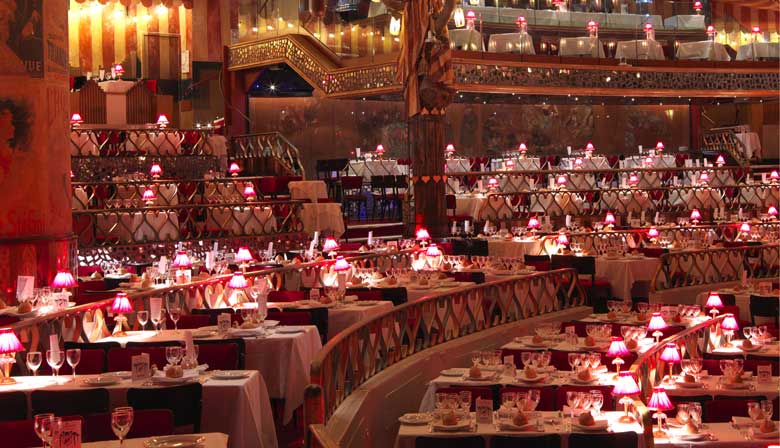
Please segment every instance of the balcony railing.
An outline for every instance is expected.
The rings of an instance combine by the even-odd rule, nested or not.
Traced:
[[[280,133],[276,132],[268,132],[235,136],[231,138],[230,157],[231,160],[245,161],[267,159],[272,159],[279,163],[287,172],[287,175],[293,175],[300,176],[305,178],[305,172],[298,148],[296,147]],[[275,171],[274,174],[282,174]]]

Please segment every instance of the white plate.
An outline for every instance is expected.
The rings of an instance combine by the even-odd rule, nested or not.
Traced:
[[[510,420],[501,420],[498,422],[500,430],[505,431],[527,431],[533,429],[535,426],[535,424],[530,422],[524,425],[520,426],[516,425]]]
[[[153,437],[144,443],[145,448],[195,448],[202,447],[206,437],[195,435],[174,435],[172,436],[159,436]]]
[[[409,413],[405,414],[398,418],[398,421],[403,424],[410,425],[423,425],[427,424],[433,420],[433,415],[426,413]]]
[[[607,430],[608,426],[608,422],[604,420],[597,420],[593,426],[587,426],[581,425],[576,421],[572,422],[572,428],[575,430],[590,432],[602,431]]]
[[[219,380],[231,380],[248,378],[252,373],[245,371],[216,371],[212,374],[211,378]]]
[[[746,352],[754,352],[759,351],[764,347],[760,345],[755,345],[751,348],[743,348],[740,344],[739,348],[743,351]]]
[[[83,386],[90,387],[98,387],[114,385],[118,384],[122,380],[118,376],[110,375],[96,377],[84,379],[81,383]]]
[[[277,333],[286,334],[293,334],[303,332],[303,328],[296,326],[279,326],[276,330]]]
[[[261,336],[261,333],[255,329],[232,329],[228,332],[230,336],[239,337],[246,337]]]
[[[436,423],[432,425],[433,429],[437,431],[447,432],[451,432],[464,431],[469,429],[470,424],[469,420],[464,419],[459,421],[456,425],[444,425],[441,423]]]
[[[522,371],[518,374],[517,379],[518,381],[531,383],[542,382],[548,377],[548,375],[543,373],[541,374],[536,374],[538,375],[534,378],[527,378],[524,373]]]
[[[580,379],[575,376],[571,377],[571,379],[572,383],[583,384],[592,384],[598,381],[598,378],[595,377],[588,381],[584,381]]]
[[[105,376],[109,375],[113,375],[123,379],[128,379],[132,377],[132,372],[130,371],[118,371],[114,372],[109,372],[103,375]]]
[[[454,377],[458,377],[463,376],[467,369],[459,368],[449,368],[451,369],[446,369],[440,372],[441,376]]]
[[[478,378],[472,377],[468,375],[463,378],[467,381],[484,382],[490,381],[494,379],[494,375],[484,375]]]

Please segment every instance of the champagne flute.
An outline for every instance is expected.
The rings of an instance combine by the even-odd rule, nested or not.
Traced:
[[[591,390],[589,392],[591,396],[591,407],[596,411],[595,415],[601,415],[601,409],[604,402],[604,398],[602,392],[599,390]]]
[[[72,370],[72,376],[74,382],[76,379],[76,366],[79,364],[81,356],[81,348],[70,349],[66,350],[66,359]]]
[[[168,364],[172,366],[176,364],[177,358],[180,358],[181,347],[177,346],[169,346],[165,348],[165,354]]]
[[[53,413],[44,413],[42,414],[38,414],[34,416],[34,431],[38,438],[42,441],[44,448],[46,448],[47,444],[46,439],[44,433],[44,420],[51,419],[55,417]]]
[[[139,324],[141,324],[141,331],[145,330],[145,326],[149,320],[149,311],[145,310],[141,311],[136,312],[136,317]]]
[[[181,314],[181,309],[177,306],[175,306],[168,309],[168,312],[171,319],[174,323],[174,331],[178,331],[177,325],[179,318],[180,320]]]
[[[773,405],[772,401],[768,400],[762,400],[760,403],[760,407],[763,413],[766,420],[771,420],[771,418],[773,414]]]
[[[111,426],[114,433],[119,440],[119,447],[123,446],[123,442],[132,425],[134,416],[133,412],[125,409],[119,409],[112,412],[111,417]]]
[[[526,407],[526,410],[531,411],[535,411],[538,406],[540,402],[541,397],[541,393],[539,389],[530,389],[528,392],[528,399]]]
[[[574,419],[574,414],[575,408],[579,405],[580,393],[576,391],[567,391],[566,394],[567,403],[570,409],[571,418]]]
[[[46,356],[48,365],[50,366],[52,370],[53,376],[58,376],[58,372],[65,360],[63,359],[65,358],[64,354],[61,350],[57,349],[53,350],[46,350]]]
[[[160,324],[162,319],[161,312],[161,311],[156,312],[158,313],[152,313],[151,318],[152,322],[156,332],[159,333],[160,331]]]
[[[35,351],[33,352],[28,352],[26,356],[26,364],[29,370],[33,371],[34,376],[37,376],[37,371],[41,365],[42,361],[42,356],[41,352]]]

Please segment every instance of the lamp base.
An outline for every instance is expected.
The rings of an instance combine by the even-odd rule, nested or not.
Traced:
[[[653,433],[653,437],[656,438],[668,438],[668,434],[665,431],[661,430],[655,430]]]
[[[4,377],[0,378],[0,386],[5,385],[10,385],[17,384],[17,382],[14,378],[6,376],[7,377]]]
[[[627,424],[634,423],[637,421],[636,420],[633,416],[624,414],[617,420],[621,423],[625,423]]]

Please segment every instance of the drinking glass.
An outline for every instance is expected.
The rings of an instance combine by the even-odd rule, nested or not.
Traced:
[[[41,352],[36,351],[34,352],[28,352],[26,356],[26,362],[28,369],[33,371],[34,376],[37,376],[37,372],[42,362],[42,356]]]
[[[120,441],[120,447],[123,446],[123,442],[132,425],[134,416],[133,412],[126,409],[121,409],[117,410],[114,410],[111,415],[111,426],[114,433]]]
[[[505,392],[501,394],[502,402],[502,406],[508,409],[514,407],[517,400],[518,396],[515,392]]]
[[[528,399],[526,407],[527,411],[535,411],[539,404],[541,398],[541,394],[539,389],[530,389],[528,392]]]
[[[51,419],[55,417],[53,413],[45,413],[41,414],[34,415],[34,432],[42,442],[44,447],[45,448],[47,445],[46,439],[44,433],[44,420]]]
[[[43,437],[45,445],[51,447],[55,439],[59,434],[61,430],[62,426],[62,418],[53,416],[41,420],[40,425],[40,432]]]
[[[724,375],[725,376],[729,366],[729,360],[721,359],[719,362],[719,367],[721,371],[722,375]]]
[[[65,360],[65,354],[61,350],[57,349],[55,350],[47,350],[46,353],[47,362],[52,370],[53,376],[58,376],[58,372]]]
[[[574,412],[575,408],[579,405],[579,392],[575,391],[567,391],[566,394],[567,403],[570,409],[571,418],[574,418]]]
[[[698,428],[701,424],[702,408],[700,403],[694,402],[689,403],[688,413],[689,412],[690,419]]]
[[[517,408],[521,411],[526,411],[528,406],[529,396],[527,392],[518,392],[516,395],[516,399],[514,404],[516,404]]]
[[[759,418],[760,418],[763,411],[762,410],[759,402],[751,401],[747,403],[748,410],[748,414],[751,419],[754,423],[758,422]]]
[[[591,400],[591,407],[596,411],[595,415],[600,415],[602,406],[603,406],[604,400],[603,393],[599,390],[590,390]]]
[[[689,404],[687,403],[681,403],[677,405],[677,415],[680,422],[680,423],[685,424],[687,423],[690,417],[689,410]]]
[[[448,399],[448,394],[446,393],[436,393],[435,396],[436,400],[436,404],[435,405],[438,410],[444,410],[446,407],[446,403]]]
[[[771,420],[772,414],[773,416],[773,406],[772,401],[767,400],[763,400],[760,402],[760,406],[766,420]]]
[[[575,368],[579,363],[579,354],[574,352],[570,352],[569,354],[568,352],[568,362],[571,367],[572,371],[573,374],[575,370]]]
[[[551,352],[547,351],[544,351],[540,353],[540,357],[539,362],[541,367],[545,368],[548,367],[551,360]]]
[[[161,311],[158,313],[152,313],[151,318],[155,331],[159,333],[160,329],[159,327],[162,319],[161,312]]]
[[[177,331],[177,323],[181,316],[181,309],[177,306],[168,309],[168,312],[171,319],[174,323],[174,331]]]
[[[480,353],[477,351],[475,351],[471,353],[472,366],[473,365],[475,366],[479,364],[480,360]]]
[[[170,346],[165,348],[165,353],[166,359],[170,365],[174,365],[177,363],[177,359],[181,359],[181,347],[175,346]]]
[[[145,330],[145,326],[149,320],[149,311],[145,310],[143,311],[138,311],[136,315],[137,320],[140,325],[141,323],[141,331]]]
[[[579,407],[585,411],[589,410],[590,406],[592,402],[592,397],[590,393],[588,392],[581,392],[579,396]]]
[[[768,329],[767,325],[761,325],[757,328],[759,328],[759,338],[760,340],[764,340],[767,336]]]
[[[601,365],[601,354],[597,352],[591,352],[589,356],[589,363],[591,368],[596,369]]]
[[[65,353],[67,362],[70,366],[72,370],[72,377],[75,382],[76,376],[76,366],[79,364],[81,356],[81,349],[77,348],[72,349],[68,349]]]
[[[589,368],[590,364],[589,359],[589,355],[586,353],[580,353],[579,356],[579,365],[585,368],[585,369]]]
[[[460,406],[466,415],[470,412],[472,395],[471,391],[460,391],[458,395],[459,397]]]
[[[742,331],[745,339],[750,339],[752,334],[752,327],[748,326],[746,326],[742,328]]]

